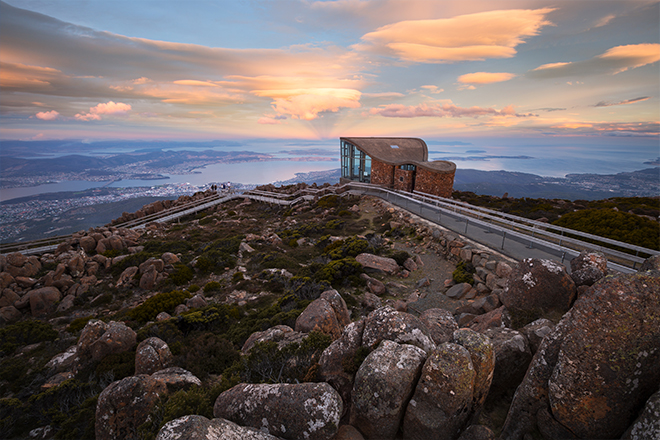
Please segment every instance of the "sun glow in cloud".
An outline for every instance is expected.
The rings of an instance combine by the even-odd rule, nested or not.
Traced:
[[[525,38],[537,35],[542,27],[552,25],[544,17],[555,9],[549,8],[533,10],[511,10],[491,11],[459,16],[447,19],[409,20],[384,26],[362,36],[364,43],[355,47],[359,49],[384,55],[395,56],[403,60],[424,63],[445,63],[450,62],[483,60],[491,58],[511,58],[517,53],[515,47],[524,42]]]
[[[358,90],[348,89],[320,88],[312,88],[308,89],[274,90],[258,90],[253,92],[256,96],[269,97],[274,99],[272,106],[277,113],[291,116],[293,119],[312,120],[319,117],[319,113],[326,112],[336,112],[343,108],[356,108],[360,107],[360,101],[361,94]]]

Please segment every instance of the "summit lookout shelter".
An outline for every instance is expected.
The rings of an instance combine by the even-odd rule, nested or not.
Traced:
[[[353,181],[368,183],[410,192],[417,191],[449,198],[452,193],[456,166],[453,162],[440,160],[428,162],[428,147],[422,139],[416,138],[346,137],[340,137],[341,165],[341,183]]]

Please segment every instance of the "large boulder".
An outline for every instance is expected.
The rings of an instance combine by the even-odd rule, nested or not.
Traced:
[[[367,253],[363,253],[356,256],[356,261],[366,268],[375,271],[381,271],[387,274],[391,275],[395,274],[400,270],[399,266],[395,260],[391,258],[383,257]]]
[[[367,439],[394,439],[398,431],[406,410],[406,406],[414,391],[422,367],[427,356],[424,350],[409,344],[400,344],[387,340],[383,340],[379,347],[368,355],[357,372],[352,393],[352,404],[350,412],[350,424],[358,428]]]
[[[111,321],[108,323],[98,320],[90,320],[83,329],[78,342],[77,355],[75,370],[78,371],[90,362],[96,362],[101,360],[108,355],[127,351],[133,348],[136,344],[137,336],[135,332],[124,324],[119,322]]]
[[[269,342],[270,341],[285,345],[291,340],[302,340],[303,336],[300,332],[295,332],[291,327],[284,325],[278,325],[265,330],[266,331],[255,332],[251,334],[244,344],[241,350],[243,354],[248,354],[252,347],[257,343]]]
[[[514,440],[522,439],[537,424],[540,430],[557,432],[560,427],[580,438],[619,438],[637,417],[637,412],[657,389],[660,381],[660,271],[651,271],[628,275],[608,276],[587,290],[551,332],[543,340],[521,384],[517,390],[502,432],[502,437]]]
[[[201,386],[202,384],[200,380],[193,374],[191,372],[180,367],[168,367],[152,374],[151,377],[165,385],[170,394],[183,389],[188,389],[193,386]]]
[[[312,438],[322,440],[330,439],[337,431],[342,411],[342,399],[328,383],[316,383],[286,384],[239,384],[220,394],[216,400],[213,412],[215,417],[224,418],[240,425],[253,427],[285,439],[295,439]]]
[[[422,369],[420,378],[414,394],[407,407],[403,423],[403,437],[407,439],[423,439],[454,440],[458,435],[470,416],[472,408],[475,373],[468,350],[459,345],[451,343],[443,343],[429,355]]]
[[[382,340],[390,340],[398,343],[402,343],[414,345],[422,349],[428,353],[436,347],[429,331],[420,319],[408,313],[397,311],[388,306],[384,306],[370,313],[367,317],[365,323],[365,327],[362,338],[362,345],[371,348],[375,348]]]
[[[156,440],[278,440],[278,437],[262,432],[254,428],[240,426],[230,421],[220,418],[216,418],[211,420],[199,415],[187,415],[171,421],[165,424],[158,433]]]
[[[295,327],[295,331],[306,333],[314,331],[320,332],[331,336],[333,340],[338,339],[341,333],[341,329],[337,320],[334,310],[329,302],[322,298],[318,298],[309,304],[296,320]]]
[[[492,382],[488,397],[489,401],[496,399],[510,390],[515,390],[518,385],[522,382],[528,367],[532,359],[532,354],[527,340],[521,332],[507,328],[492,328],[485,331],[484,335],[488,337],[492,343],[495,354],[495,365]]]
[[[159,338],[155,337],[151,337],[141,342],[137,347],[135,361],[135,374],[151,374],[170,366],[173,360],[173,356],[167,344]]]
[[[469,352],[475,373],[474,385],[472,394],[473,400],[471,417],[476,420],[482,407],[490,390],[494,374],[496,360],[495,349],[490,339],[486,336],[469,329],[459,329],[453,333],[453,342],[465,348]]]
[[[552,312],[563,314],[568,311],[576,297],[577,290],[575,284],[563,266],[551,260],[529,258],[521,261],[514,269],[506,280],[506,285],[500,296],[501,301],[510,313],[514,322],[521,326]]]
[[[452,340],[454,332],[460,328],[453,315],[448,310],[437,308],[432,308],[424,311],[419,317],[420,321],[424,324],[429,331],[434,342],[438,345]]]
[[[332,289],[327,291],[322,292],[320,298],[325,300],[329,302],[334,311],[339,325],[341,329],[342,329],[351,323],[350,312],[344,300],[341,296],[337,290]]]
[[[95,428],[96,440],[109,440],[137,438],[137,428],[146,421],[151,411],[161,396],[168,392],[165,384],[147,375],[139,375],[130,377],[111,383],[99,396],[96,409],[96,419]]]
[[[660,389],[649,398],[639,416],[635,421],[628,429],[621,438],[625,440],[635,440],[656,439],[660,438]]]
[[[364,319],[350,324],[344,330],[340,338],[336,340],[325,349],[320,357],[318,373],[321,380],[327,382],[337,390],[342,398],[346,411],[350,403],[350,399],[353,383],[355,373],[360,366],[355,364],[355,358],[361,346],[363,329],[364,329]]]
[[[29,301],[30,309],[33,317],[37,317],[49,314],[55,311],[56,305],[61,298],[61,292],[56,287],[53,286],[49,287],[45,287],[30,291],[21,300],[21,302],[27,300]]]

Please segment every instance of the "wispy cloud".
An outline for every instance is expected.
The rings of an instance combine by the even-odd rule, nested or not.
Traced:
[[[632,104],[633,103],[645,101],[651,98],[649,97],[640,97],[632,99],[616,102],[611,102],[601,101],[598,103],[593,106],[595,107],[606,107],[620,105]]]
[[[553,78],[569,76],[578,76],[600,74],[617,74],[627,70],[637,68],[660,61],[660,44],[652,43],[641,44],[618,46],[611,48],[604,53],[588,60],[573,62],[558,62],[546,64],[538,67],[527,73],[527,76],[534,78]]]
[[[279,114],[289,115],[294,119],[310,120],[315,119],[323,112],[336,112],[343,108],[356,108],[360,107],[360,98],[361,94],[358,90],[348,89],[320,88],[312,88],[308,89],[276,90],[261,90],[253,91],[254,95],[270,97],[274,99],[272,106],[275,111]]]
[[[408,106],[400,104],[392,104],[370,109],[368,114],[394,118],[445,117],[454,118],[488,116],[532,116],[530,115],[520,115],[516,113],[513,106],[508,106],[500,110],[475,106],[467,108],[458,107],[452,103],[446,103],[442,104],[436,103],[428,104],[424,103],[418,105]]]
[[[363,43],[355,46],[356,49],[396,57],[403,60],[424,63],[442,63],[481,60],[492,58],[511,58],[517,53],[515,47],[524,42],[524,39],[538,34],[540,28],[552,24],[544,17],[554,9],[545,8],[533,10],[511,10],[493,11],[464,15],[446,19],[414,20],[402,21],[381,27],[374,31],[366,34],[362,37]]]
[[[516,75],[512,73],[498,72],[476,72],[462,75],[458,77],[459,89],[474,89],[476,85],[484,85],[488,84],[508,81],[515,77]]]

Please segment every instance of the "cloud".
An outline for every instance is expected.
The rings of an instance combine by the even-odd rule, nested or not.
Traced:
[[[355,49],[373,52],[381,55],[394,56],[403,60],[424,63],[443,63],[474,60],[484,60],[490,58],[510,58],[516,54],[515,47],[524,42],[524,38],[536,35],[543,26],[552,25],[544,17],[555,9],[549,8],[533,10],[505,10],[484,12],[459,16],[447,19],[412,20],[402,21],[381,27],[374,31],[366,34],[362,37],[363,43],[356,45]]]
[[[601,101],[593,106],[596,107],[606,107],[620,105],[632,104],[633,103],[645,101],[651,98],[649,97],[639,97],[637,98],[631,99],[612,103],[603,101]]]
[[[593,27],[596,28],[600,27],[605,26],[611,22],[615,17],[616,19],[616,15],[612,14],[610,14],[602,18],[596,22]]]
[[[516,113],[513,106],[507,106],[500,110],[493,109],[474,106],[469,108],[458,107],[452,103],[438,104],[428,104],[424,103],[416,106],[407,106],[400,104],[392,104],[370,109],[368,113],[371,115],[380,115],[385,117],[404,118],[429,117],[442,117],[457,118],[466,117],[493,116],[516,116],[520,117],[532,115],[521,115]]]
[[[420,87],[422,88],[420,89],[424,89],[431,93],[436,94],[444,92],[444,89],[438,88],[437,86],[433,85],[424,85]]]
[[[36,113],[35,117],[42,120],[50,121],[58,118],[60,114],[56,111],[55,110],[51,110],[51,111],[44,112],[40,112]]]
[[[572,62],[558,62],[546,64],[538,67],[527,73],[528,77],[541,79],[548,78],[553,78],[569,76],[579,76],[599,74],[617,74],[632,69],[654,63],[660,60],[660,44],[654,43],[644,43],[631,45],[617,46],[610,49],[604,53],[588,60]]]
[[[507,81],[515,77],[517,75],[510,73],[505,73],[503,72],[499,73],[479,72],[462,75],[458,77],[458,82],[462,84],[472,84],[481,85],[494,83]]]
[[[290,89],[268,90],[258,90],[251,92],[257,96],[268,97],[273,98],[272,107],[279,114],[289,115],[294,119],[311,120],[316,119],[323,112],[336,112],[343,108],[356,108],[360,107],[360,101],[361,94],[358,90],[350,89],[320,88],[311,88],[307,89]]]
[[[83,121],[98,120],[102,119],[101,115],[126,115],[131,109],[131,105],[119,102],[117,103],[110,101],[106,103],[102,103],[90,108],[89,112],[85,114],[80,113],[75,115],[75,118]]]

